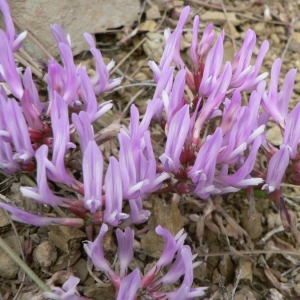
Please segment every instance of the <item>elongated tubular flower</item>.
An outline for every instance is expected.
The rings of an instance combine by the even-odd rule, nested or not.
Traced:
[[[200,62],[204,62],[206,59],[210,48],[215,36],[213,32],[213,24],[209,24],[205,29],[202,36],[201,40],[198,45],[198,50],[197,50]],[[198,31],[198,28],[197,29]]]
[[[165,243],[163,251],[161,256],[157,262],[147,273],[142,280],[141,286],[145,287],[147,288],[153,281],[162,268],[169,264],[173,259],[177,249],[176,246],[176,241],[170,232],[166,229],[164,229],[161,225],[157,226],[155,230],[157,234],[161,235],[164,239]]]
[[[234,56],[232,63],[233,75],[230,84],[230,88],[235,88],[241,91],[250,90],[254,89],[259,82],[267,77],[268,73],[266,72],[258,76],[261,66],[263,60],[267,52],[269,47],[269,43],[265,40],[261,46],[254,66],[249,65],[251,61],[252,54],[254,50],[256,43],[256,35],[253,30],[249,29],[246,34],[245,38],[241,47],[238,52]]]
[[[78,114],[80,115],[72,114],[72,120],[80,139],[80,146],[83,153],[84,153],[89,143],[89,142],[94,141],[94,131],[92,126],[90,122],[89,115],[84,111],[82,111]]]
[[[104,102],[104,103],[98,106],[97,105],[97,100],[94,92],[93,87],[86,71],[84,68],[80,67],[78,70],[78,74],[81,80],[81,96],[85,104],[86,108],[86,112],[90,120],[90,122],[94,122],[109,110],[113,107],[111,101]]]
[[[43,293],[44,297],[48,299],[61,300],[88,300],[88,298],[83,297],[79,296],[78,292],[76,287],[80,281],[80,279],[74,276],[70,276],[68,280],[63,284],[62,288],[60,288],[53,286],[51,288],[53,292],[45,292]]]
[[[289,148],[290,152],[290,156],[293,160],[297,155],[297,150],[299,142],[300,136],[300,129],[299,131],[300,125],[300,103],[298,103],[288,115],[286,119],[286,124],[284,134],[283,144],[287,145]]]
[[[21,169],[20,165],[13,158],[13,152],[10,143],[6,142],[0,134],[0,167],[5,173],[10,175]]]
[[[127,274],[127,270],[130,262],[132,261],[133,257],[133,252],[134,232],[128,227],[127,227],[124,232],[118,228],[116,231],[116,234],[118,242],[118,258],[120,262],[120,273],[119,275],[122,280]]]
[[[224,136],[223,140],[222,151],[218,157],[217,163],[221,163],[232,164],[237,162],[240,158],[241,154],[252,143],[255,138],[263,133],[265,128],[265,125],[258,126],[258,114],[259,106],[261,98],[261,94],[254,90],[251,94],[248,106],[243,106],[239,111],[235,121],[232,126],[231,130]]]
[[[179,17],[176,28],[172,34],[169,29],[165,29],[164,34],[166,42],[164,51],[159,64],[159,67],[157,68],[156,64],[152,62],[149,66],[154,72],[154,80],[157,82],[160,77],[160,75],[164,73],[170,66],[172,59],[179,69],[184,69],[185,65],[181,58],[180,51],[180,38],[182,34],[184,26],[187,20],[190,13],[191,8],[187,5],[182,11]],[[152,69],[152,65],[154,68]]]
[[[108,230],[108,227],[104,222],[101,227],[100,231],[97,237],[94,241],[95,242],[89,242],[89,241],[85,244],[84,245],[84,249],[96,268],[102,271],[107,275],[114,285],[116,287],[119,289],[120,284],[120,280],[118,275],[114,272],[109,264],[104,257],[104,252],[102,243],[104,235],[105,235]]]
[[[24,73],[23,78],[23,83],[25,90],[27,90],[30,96],[31,102],[34,108],[32,109],[38,112],[36,113],[38,114],[44,112],[45,105],[46,104],[41,102],[39,96],[37,88],[33,80],[32,76],[32,72],[30,68],[31,67],[27,67]]]
[[[178,249],[177,256],[175,261],[170,268],[166,274],[161,278],[154,282],[155,286],[173,284],[184,274],[184,278],[181,285],[179,289],[174,291],[168,292],[154,292],[150,294],[155,298],[162,299],[189,299],[193,294],[193,297],[197,297],[205,295],[204,291],[208,288],[205,287],[201,288],[192,288],[193,278],[193,270],[196,266],[200,265],[200,262],[192,263],[195,256],[192,255],[190,247],[186,246],[182,246],[182,247]]]
[[[91,80],[94,90],[95,94],[98,95],[101,93],[109,91],[113,89],[120,84],[123,78],[109,79],[109,71],[114,67],[115,63],[116,62],[112,61],[107,65],[106,66],[104,62],[101,53],[96,47],[95,42],[92,36],[88,33],[84,33],[84,36],[90,47],[90,51],[92,54],[95,60],[96,66],[96,71],[94,76]]]
[[[119,228],[116,233],[118,242],[118,258],[120,262],[120,274],[118,275],[114,272],[104,257],[102,242],[105,234],[108,230],[107,224],[103,224],[101,228],[98,236],[93,243],[88,242],[84,246],[86,252],[96,268],[104,272],[109,278],[113,284],[116,290],[117,299],[121,300],[134,299],[140,294],[139,290],[148,297],[156,299],[178,299],[173,295],[181,295],[181,289],[169,293],[159,292],[158,290],[161,285],[167,285],[176,282],[184,273],[185,275],[182,284],[186,293],[184,298],[179,298],[183,300],[190,299],[189,295],[201,296],[206,288],[192,288],[193,278],[193,269],[201,263],[192,263],[196,256],[192,255],[191,250],[189,246],[184,245],[184,241],[186,237],[182,229],[174,238],[169,231],[157,225],[156,232],[164,238],[165,243],[161,257],[157,262],[147,273],[141,281],[141,271],[136,269],[127,276],[127,271],[129,264],[133,257],[133,248],[134,236],[133,232],[128,226],[123,233]],[[161,269],[171,263],[173,263],[165,276],[160,279],[155,279]],[[176,261],[172,262],[176,254]]]
[[[166,172],[177,173],[179,169],[180,157],[187,135],[190,125],[189,106],[185,105],[175,114],[170,123],[169,131],[168,133],[166,146],[165,153],[160,156],[160,159]]]
[[[163,74],[169,69],[171,63],[174,56],[175,50],[177,43],[180,38],[181,34],[181,32],[177,31],[175,31],[167,38],[163,54],[160,61],[159,66],[153,61],[149,61],[148,66],[149,64],[149,66],[153,72],[153,76],[155,81],[157,82],[161,79]]]
[[[222,119],[222,122],[220,126],[224,135],[230,130],[237,119],[237,117],[241,107],[241,96],[240,92],[235,90],[230,101],[227,97],[224,102],[224,107]]]
[[[201,264],[202,263],[198,262],[193,266],[192,262],[195,257],[192,255],[190,247],[181,245],[178,250],[178,254],[175,260],[166,274],[149,286],[149,290],[154,290],[162,284],[165,285],[172,284],[176,282],[183,274],[186,274],[185,279],[182,284],[186,284],[190,286],[191,286],[193,282],[193,267],[197,266]]]
[[[2,104],[3,110],[3,115],[7,133],[10,141],[11,141],[14,147],[15,151],[13,158],[17,161],[24,162],[22,163],[27,163],[31,158],[34,154],[34,151],[32,147],[29,135],[28,128],[24,116],[21,111],[21,108],[15,99],[5,99],[4,95],[2,90],[1,95],[4,97],[0,97],[0,100],[4,102]]]
[[[178,37],[175,41],[174,46],[173,58],[172,59],[173,61],[179,69],[181,69],[185,68],[185,64],[182,59],[180,53],[180,37],[182,34],[184,26],[187,21],[188,17],[190,13],[190,6],[185,6],[181,13],[174,32],[177,32],[181,34]],[[166,40],[169,38],[171,34],[169,29],[165,29],[164,34]]]
[[[233,187],[239,189],[245,188],[249,186],[256,186],[262,183],[264,181],[260,178],[251,178],[250,174],[254,166],[255,160],[256,160],[257,152],[261,144],[261,139],[259,135],[254,141],[251,148],[250,152],[247,158],[240,167],[237,171],[230,175],[228,175],[228,166],[224,164],[221,173],[214,178],[215,182],[219,183],[224,187],[218,187],[224,192],[229,192],[229,187]],[[236,191],[235,189],[232,190]]]
[[[120,165],[122,165],[122,170],[121,174],[122,178],[123,198],[126,199],[133,199],[139,197],[141,193],[141,187],[145,184],[149,183],[149,180],[141,181],[137,181],[137,176],[136,169],[139,168],[139,165],[135,165],[133,154],[131,141],[130,137],[126,134],[125,130],[121,129],[121,131],[118,136],[119,141],[120,145],[119,158]]]
[[[199,21],[199,17],[197,14],[194,19],[193,24],[192,38],[190,50],[190,59],[193,73],[197,73],[199,69],[199,62],[198,43],[198,37]]]
[[[207,199],[211,193],[217,193],[218,191],[213,184],[214,177],[216,169],[216,165],[217,157],[219,153],[221,147],[222,141],[222,130],[218,127],[213,135],[208,137],[198,152],[196,160],[193,166],[188,173],[188,175],[196,186],[193,193],[204,199]]]
[[[165,93],[169,94],[171,90],[173,83],[173,79],[174,67],[170,67],[165,71],[159,79],[158,79],[156,88],[154,93],[153,100],[149,100],[148,103],[147,110],[145,116],[150,116],[148,109],[149,105],[154,103],[155,102],[157,103],[156,104],[150,106],[155,107],[155,109],[151,115],[151,119],[158,120],[156,121],[161,122],[163,118],[163,114],[164,104],[162,100],[162,94]]]
[[[210,82],[211,87],[210,85],[211,90],[209,94],[209,97],[214,97],[220,94],[227,93],[228,93],[228,88],[231,78],[232,74],[231,65],[229,62],[226,62],[223,72],[215,82]]]
[[[123,194],[122,193],[122,182],[120,172],[120,167],[118,162],[115,157],[110,157],[109,164],[105,177],[105,202],[104,221],[114,226],[118,226],[119,222],[123,219],[128,218],[128,214],[122,213]]]
[[[77,92],[79,84],[79,80],[74,62],[73,56],[71,48],[67,45],[63,43],[59,43],[58,46],[60,51],[60,55],[65,69],[64,88],[63,97],[67,104],[70,104],[74,105],[77,97]]]
[[[269,164],[267,173],[267,177],[265,181],[266,182],[262,189],[268,191],[266,192],[271,193],[276,190],[280,190],[280,185],[284,175],[287,167],[289,163],[289,147],[283,144],[280,148],[275,155],[274,154],[269,162]]]
[[[73,227],[80,228],[84,226],[84,221],[83,219],[75,218],[60,218],[50,217],[40,216],[20,209],[11,205],[0,202],[0,206],[11,213],[11,219],[18,222],[29,224],[39,227],[53,225],[60,225]]]
[[[150,215],[150,211],[144,210],[143,207],[143,203],[141,197],[137,197],[137,198],[129,200],[130,210],[131,210],[128,218],[125,219],[124,222],[126,225],[137,224],[141,224],[145,222],[149,219]]]
[[[88,145],[84,152],[83,159],[83,167],[84,189],[84,200],[85,208],[91,211],[93,214],[102,207],[102,188],[103,166],[103,157],[101,152],[99,148],[95,142],[91,141]]]
[[[223,100],[225,96],[225,94],[220,94],[214,98],[209,98],[201,110],[194,124],[192,141],[194,145],[198,145],[199,141],[200,135],[201,130],[204,123],[213,113]]]
[[[222,131],[219,127],[212,136],[208,136],[206,140],[201,147],[199,151],[195,162],[193,166],[188,173],[189,176],[194,183],[196,183],[200,180],[205,180],[209,179],[211,180],[214,175],[215,169],[216,159],[219,153],[222,142]]]
[[[117,298],[117,300],[135,300],[136,298],[137,293],[140,287],[141,279],[140,271],[137,268],[134,270],[127,276],[122,280]]]
[[[68,34],[66,34],[65,30],[58,24],[52,24],[54,25],[50,25],[52,35],[56,41],[57,44],[61,43],[66,45],[67,46],[71,49],[71,42],[70,35]]]
[[[70,148],[75,148],[76,146],[70,142],[70,130],[68,112],[68,108],[67,104],[64,99],[55,92],[54,95],[54,101],[52,106],[51,115],[52,126],[53,134],[53,143],[52,166],[48,166],[48,178],[51,180],[64,183],[69,186],[76,181],[74,178],[66,169],[64,159],[65,159],[66,151]]]
[[[175,67],[171,66],[164,72],[163,72],[161,77],[157,82],[157,83],[153,97],[153,99],[160,98],[161,98],[163,90],[164,91],[168,94],[171,92],[171,89],[173,85],[173,81],[174,71]]]
[[[274,61],[271,72],[270,88],[268,93],[264,92],[262,104],[264,110],[283,128],[285,127],[285,119],[288,113],[288,104],[293,90],[294,82],[297,70],[295,69],[290,70],[286,75],[280,92],[278,92],[278,86],[280,73],[282,62],[280,58],[279,58]]]
[[[46,115],[51,115],[52,106],[54,101],[55,96],[55,92],[61,96],[63,95],[64,89],[64,82],[63,78],[65,75],[65,71],[62,66],[57,63],[54,59],[49,60],[49,61],[47,66],[48,70],[46,77],[48,85],[47,87],[49,100]]]
[[[22,104],[23,113],[26,120],[31,130],[35,130],[39,132],[43,131],[45,127],[40,117],[40,113],[39,112],[32,102],[31,96],[29,90],[25,89],[21,100]]]
[[[48,147],[45,145],[43,145],[36,151],[35,156],[37,163],[37,178],[36,176],[37,184],[38,188],[26,187],[20,187],[20,190],[23,196],[34,199],[36,202],[51,205],[52,207],[59,206],[69,206],[66,204],[72,202],[72,200],[64,197],[60,197],[53,194],[53,193],[49,187],[47,180],[47,166],[51,165],[51,162],[47,159],[48,153]]]
[[[27,30],[17,35],[16,34],[14,26],[10,12],[10,9],[8,3],[4,0],[0,0],[0,9],[4,18],[5,25],[7,38],[9,42],[10,47],[14,53],[15,52],[21,47],[21,44],[23,40],[24,40],[27,34]]]
[[[65,99],[66,103],[73,106],[77,97],[77,92],[79,84],[79,79],[77,73],[76,66],[75,66],[71,47],[71,43],[70,36],[66,34],[63,28],[59,24],[51,25],[51,31],[53,36],[57,43],[59,49],[62,62],[64,66],[62,80],[62,94],[58,93]]]
[[[156,171],[156,161],[153,150],[150,137],[150,132],[148,131],[144,133],[143,139],[145,144],[144,149],[139,150],[136,156],[136,163],[139,163],[139,167],[137,170],[137,177],[139,181],[143,181],[148,180],[148,184],[143,185],[141,188],[141,195],[157,191],[161,186],[166,179],[170,178],[170,174],[166,172],[158,173]]]
[[[213,86],[215,83],[220,74],[221,67],[222,67],[224,51],[223,42],[224,38],[224,34],[220,35],[219,35],[216,42],[209,53],[205,62],[205,65],[202,80],[198,91],[199,95],[204,96],[209,96]]]
[[[188,85],[192,91],[198,91],[202,80],[205,65],[205,61],[214,38],[214,33],[212,32],[213,24],[209,24],[205,29],[203,33],[201,41],[198,44],[199,24],[199,17],[197,14],[194,19],[193,26],[192,40],[190,50],[190,57],[191,71],[188,71],[186,80]]]
[[[23,94],[23,88],[20,77],[17,70],[12,50],[10,47],[8,39],[5,33],[1,30],[0,31],[0,64],[1,62],[0,69],[0,73],[2,77],[3,78],[4,78],[9,87],[9,88],[12,93],[16,98],[21,99],[21,98]]]
[[[149,127],[151,120],[156,112],[157,106],[161,100],[157,98],[153,100],[147,102],[147,108],[143,118],[141,122],[139,122],[140,118],[139,112],[136,106],[133,104],[130,109],[130,122],[128,130],[124,127],[122,129],[123,133],[127,135],[130,139],[134,154],[137,150],[144,150],[145,148],[144,137],[147,132],[149,133]],[[151,148],[152,150],[152,145]]]
[[[167,116],[167,127],[169,126],[172,119],[177,112],[183,107],[185,103],[183,98],[185,85],[186,71],[187,70],[182,69],[176,75],[172,89],[169,96],[166,92],[163,92],[162,97],[162,98]]]

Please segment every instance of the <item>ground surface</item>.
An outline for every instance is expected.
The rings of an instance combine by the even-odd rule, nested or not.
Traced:
[[[203,201],[185,196],[171,195],[153,195],[145,205],[153,213],[147,224],[136,227],[136,242],[135,263],[143,269],[157,257],[162,245],[155,243],[154,228],[159,224],[168,228],[175,234],[184,226],[189,235],[187,241],[203,264],[195,270],[195,286],[208,286],[207,299],[252,299],[300,299],[300,255],[289,254],[300,249],[292,235],[284,232],[278,211],[271,201],[265,196],[256,199],[255,210],[251,210],[247,199],[241,194],[234,194]],[[278,57],[283,58],[282,73],[282,80],[287,70],[300,67],[300,14],[298,1],[230,1],[191,1],[184,3],[191,5],[192,13],[186,28],[182,45],[183,56],[188,60],[188,49],[191,39],[192,19],[195,14],[200,14],[202,30],[210,22],[215,23],[215,31],[219,34],[224,27],[226,31],[225,48],[225,60],[232,59],[235,49],[239,48],[247,29],[254,29],[257,35],[257,52],[263,40],[268,39],[270,43],[270,49],[264,62],[262,71],[269,71],[274,60]],[[153,0],[144,2],[139,27],[118,29],[96,35],[103,56],[107,62],[113,58],[118,65],[112,70],[113,76],[124,76],[122,87],[104,98],[114,100],[114,119],[123,113],[122,124],[128,124],[128,103],[135,103],[143,114],[146,106],[146,101],[152,97],[154,89],[154,83],[147,63],[149,59],[159,61],[163,46],[163,29],[166,27],[175,28],[178,14],[183,5],[183,0],[166,5]],[[81,242],[87,238],[83,230],[59,227],[39,228],[15,223],[15,231],[4,212],[0,210],[0,234],[19,253],[20,245],[26,250],[25,259],[34,272],[45,280],[51,278],[58,285],[63,281],[68,272],[72,272],[81,279],[79,290],[83,295],[96,299],[114,299],[113,289],[103,274],[94,272],[102,281],[96,282],[88,273],[86,266],[86,259]],[[0,257],[0,292],[4,299],[16,299],[16,293],[20,292],[18,299],[32,299],[38,290],[7,256],[2,253]],[[31,211],[55,212],[22,198],[19,192],[19,185],[32,185],[34,177],[28,173],[13,178],[1,176],[1,193],[11,200]],[[291,185],[284,185],[283,189],[291,214],[300,219],[299,200],[299,189]],[[107,258],[112,262],[116,252],[116,243],[112,232],[106,236],[105,245]],[[268,132],[269,139],[275,146],[281,143],[280,133],[271,123]],[[295,91],[292,98],[291,107],[298,103],[300,88],[300,73],[296,78]],[[89,53],[84,53],[75,59],[82,62],[92,71],[93,67]],[[106,157],[113,153],[116,145],[110,141],[103,150]],[[53,184],[53,189],[62,194],[69,192]],[[101,121],[110,123],[111,115]],[[96,126],[96,131],[103,127],[103,123]],[[191,218],[192,213],[200,216],[197,222],[197,217]],[[158,135],[157,151],[161,145]]]

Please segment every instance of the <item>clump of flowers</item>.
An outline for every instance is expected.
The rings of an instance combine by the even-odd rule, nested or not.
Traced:
[[[141,273],[137,267],[128,275],[128,267],[133,258],[133,251],[134,233],[128,226],[124,232],[118,228],[116,232],[118,243],[118,257],[120,264],[120,270],[118,274],[114,271],[105,259],[102,243],[103,238],[108,229],[107,225],[103,224],[99,234],[93,243],[89,241],[85,246],[85,250],[89,257],[92,261],[96,268],[104,272],[116,288],[117,299],[121,300],[123,299],[134,300],[137,296],[141,299],[191,299],[195,297],[203,296],[205,288],[192,288],[193,278],[193,269],[201,263],[199,262],[193,263],[192,261],[197,255],[193,256],[190,247],[183,244],[186,237],[182,229],[174,238],[169,231],[159,226],[156,228],[156,232],[164,238],[165,244],[161,257],[149,271],[141,279]],[[185,275],[181,285],[177,290],[169,292],[160,292],[158,291],[161,286],[171,285],[175,283],[182,275]],[[157,277],[162,269],[167,265],[171,265],[166,274],[157,279]]]
[[[199,42],[199,17],[195,16],[189,62],[184,62],[180,54],[180,39],[191,8],[184,7],[175,31],[165,30],[166,47],[159,63],[149,61],[157,85],[152,99],[147,102],[146,112],[141,120],[137,106],[131,105],[129,126],[118,126],[119,151],[117,156],[110,156],[106,169],[100,147],[107,137],[115,136],[116,127],[108,126],[102,136],[95,138],[92,124],[112,108],[111,100],[98,105],[96,96],[112,90],[121,82],[122,78],[110,79],[109,72],[114,65],[113,61],[106,66],[91,34],[84,35],[95,61],[96,68],[94,77],[90,78],[85,67],[75,65],[71,49],[71,39],[58,24],[50,27],[59,49],[62,65],[54,59],[48,61],[46,75],[48,94],[48,102],[41,102],[30,68],[22,70],[16,66],[13,53],[19,49],[26,32],[17,36],[11,19],[8,5],[5,0],[0,0],[0,5],[6,25],[6,32],[0,30],[0,81],[6,82],[11,92],[10,98],[0,86],[0,167],[7,175],[23,171],[36,172],[37,187],[21,187],[21,193],[39,203],[62,208],[73,213],[76,217],[47,217],[24,211],[12,205],[0,202],[0,206],[11,212],[14,220],[38,226],[59,224],[69,226],[82,227],[91,222],[102,226],[96,241],[86,243],[85,249],[94,266],[105,273],[115,287],[117,299],[136,299],[137,295],[150,299],[191,299],[204,294],[205,288],[193,288],[193,268],[199,264],[193,262],[194,257],[189,247],[183,244],[186,235],[181,231],[174,239],[169,231],[158,226],[156,232],[165,238],[165,247],[161,257],[150,271],[142,277],[139,269],[129,272],[128,265],[133,257],[134,232],[130,228],[130,224],[141,224],[148,220],[150,212],[143,209],[143,203],[151,193],[169,192],[183,194],[190,193],[204,200],[212,196],[246,189],[249,197],[253,196],[253,187],[259,187],[271,194],[281,210],[284,206],[279,186],[283,179],[299,184],[300,159],[298,152],[300,112],[299,104],[288,114],[288,104],[292,93],[296,70],[289,71],[279,92],[278,88],[281,60],[277,59],[272,67],[270,88],[266,89],[266,73],[260,74],[260,68],[269,46],[267,41],[263,42],[253,65],[250,64],[257,38],[253,30],[247,31],[243,44],[232,60],[223,64],[225,31],[215,37],[212,23],[206,27]],[[119,245],[118,252],[120,271],[116,273],[105,259],[101,242],[109,226],[118,227],[121,223],[128,228],[123,231],[117,228],[116,233]],[[276,122],[283,132],[283,145],[278,149],[267,142],[265,134],[268,120]],[[150,121],[160,125],[167,138],[162,154],[153,151]],[[76,199],[57,196],[48,185],[49,181],[60,183],[75,191],[80,196]],[[57,299],[67,299],[64,293],[78,296],[75,287],[77,283],[76,279],[70,279],[70,283],[54,291]],[[81,169],[84,181],[77,180],[74,176],[71,162],[74,157],[82,152]],[[254,169],[260,155],[259,149],[263,150],[269,161],[268,169]],[[174,284],[183,275],[179,289],[166,293],[158,291],[161,286]],[[242,105],[241,92],[250,93],[248,105]],[[157,279],[157,275],[166,265],[171,265],[166,274]],[[130,211],[123,212],[124,202],[129,203]],[[79,136],[80,146],[75,143],[75,135]]]

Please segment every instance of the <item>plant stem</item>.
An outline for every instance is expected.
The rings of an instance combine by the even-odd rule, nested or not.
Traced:
[[[3,239],[3,238],[0,237],[0,247],[17,263],[32,280],[37,284],[39,288],[46,292],[51,292],[51,291],[50,287],[45,284],[26,264],[11,248]]]

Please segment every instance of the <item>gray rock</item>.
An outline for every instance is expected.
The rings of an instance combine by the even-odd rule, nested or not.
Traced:
[[[11,257],[0,247],[0,277],[8,279],[15,278],[19,270],[19,267]],[[21,250],[19,246],[18,237],[14,236],[15,235],[11,235],[7,237],[3,237],[3,239],[7,244],[8,246],[12,248],[12,250],[17,253],[16,254],[20,256],[20,254]],[[24,242],[24,240],[22,236],[21,239],[21,244],[25,243]]]
[[[98,33],[110,28],[114,28],[131,25],[137,19],[140,8],[140,0],[113,0],[109,1],[103,0],[75,0],[71,1],[67,0],[8,0],[11,8],[12,17],[16,20],[40,42],[53,56],[57,56],[59,52],[50,31],[50,24],[56,23],[62,26],[69,35],[70,33],[74,55],[89,49],[87,44],[83,36],[83,32]],[[44,59],[46,58],[42,51],[27,37],[23,45],[26,51],[36,59],[40,58]]]
[[[56,248],[52,242],[50,241],[44,241],[36,247],[33,253],[33,258],[36,263],[43,267],[48,267],[50,266],[56,261],[57,257],[57,252]]]
[[[19,267],[9,255],[4,252],[0,252],[0,271],[1,277],[8,279],[16,277],[17,273],[18,273]]]

